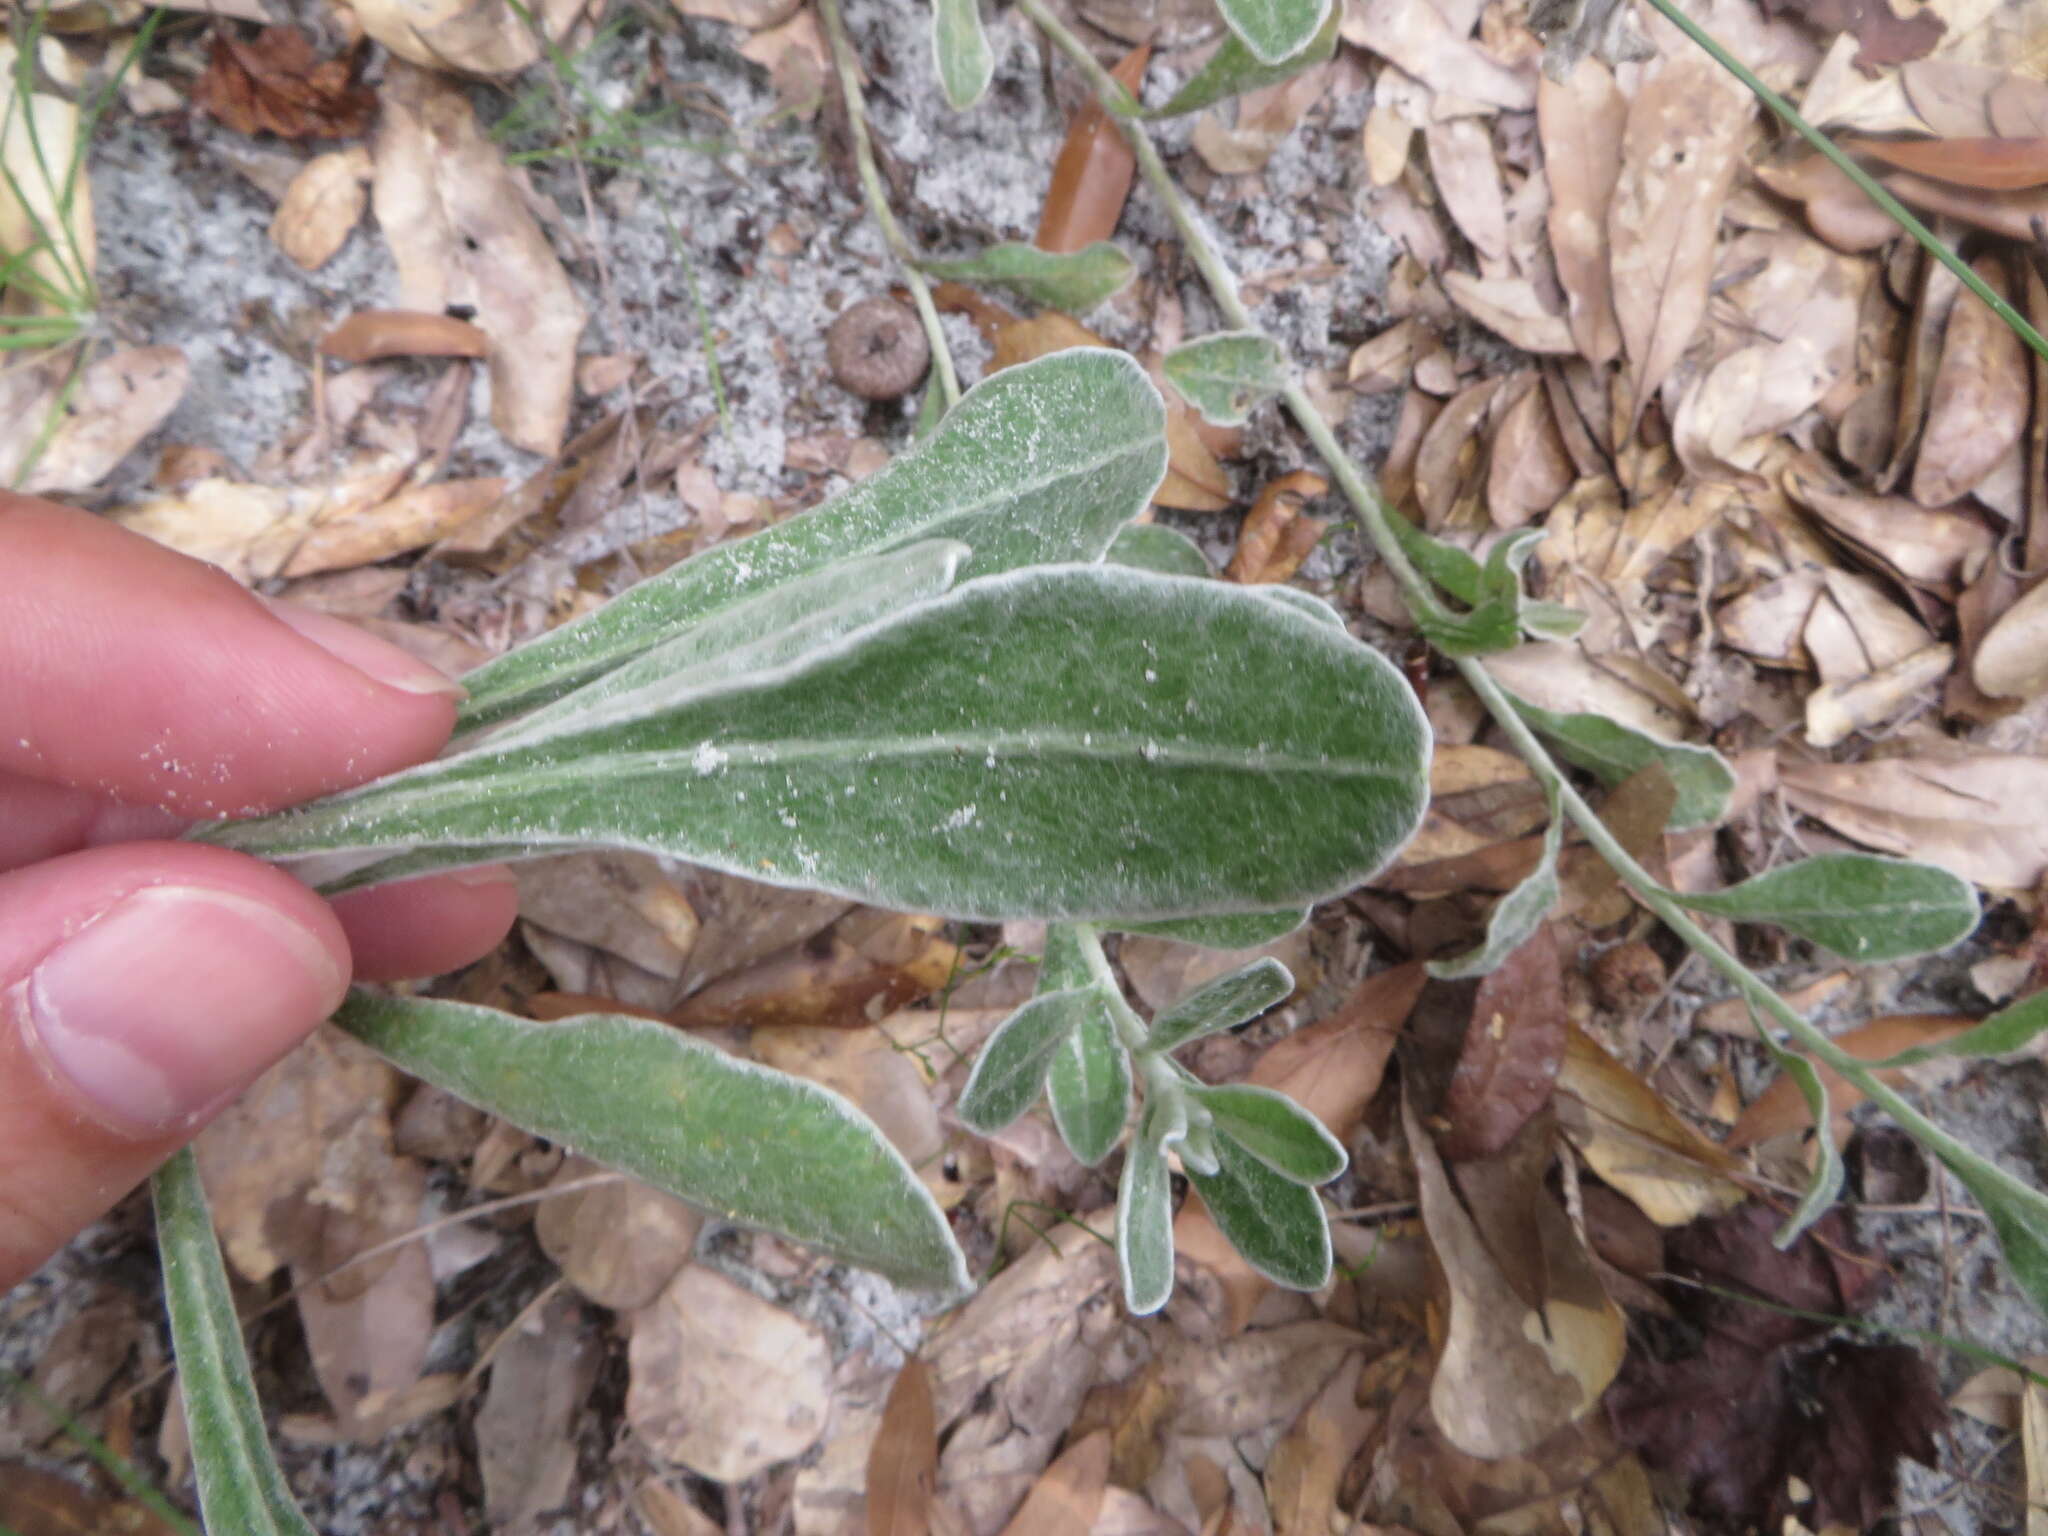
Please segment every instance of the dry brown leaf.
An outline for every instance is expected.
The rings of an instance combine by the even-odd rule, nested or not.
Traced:
[[[2048,688],[2048,584],[2037,584],[1996,620],[1978,644],[1970,672],[1977,687],[1994,698],[2029,699]]]
[[[1598,1175],[1632,1200],[1643,1213],[1660,1226],[1678,1226],[1739,1203],[1745,1192],[1728,1177],[1734,1159],[1681,1120],[1651,1088],[1575,1025],[1570,1032],[1555,1099],[1559,1126]]]
[[[831,1402],[832,1364],[830,1344],[814,1326],[759,1298],[712,1269],[686,1265],[654,1304],[634,1315],[628,1356],[631,1378],[626,1401],[626,1419],[654,1453],[714,1481],[737,1482],[808,1450],[822,1434]]]
[[[1334,1136],[1348,1144],[1368,1104],[1378,1090],[1387,1061],[1427,978],[1422,964],[1413,962],[1383,971],[1361,983],[1335,1011],[1273,1044],[1256,1062],[1246,1080],[1284,1093],[1322,1121]]]
[[[1581,60],[1566,82],[1538,79],[1536,106],[1550,197],[1547,226],[1558,278],[1566,297],[1567,320],[1578,350],[1592,363],[1605,363],[1620,353],[1621,337],[1612,292],[1607,226],[1610,207],[1621,168],[1620,157],[1628,105],[1605,64],[1591,57]]]
[[[17,1462],[0,1462],[0,1525],[20,1536],[177,1536],[181,1529],[138,1500],[105,1498],[56,1473]]]
[[[1879,1018],[1832,1037],[1838,1047],[1860,1061],[1878,1061],[1913,1048],[1938,1045],[1972,1027],[1979,1020],[1959,1015],[1894,1015]],[[1727,1147],[1740,1151],[1782,1134],[1812,1128],[1813,1116],[1796,1082],[1781,1074],[1750,1104],[1727,1134]],[[1853,1125],[1848,1114],[1865,1099],[1863,1093],[1825,1065],[1815,1064],[1826,1085],[1835,1138],[1843,1142]],[[1907,1078],[1904,1068],[1874,1074],[1882,1081],[1895,1086]]]
[[[1041,249],[1058,253],[1073,253],[1096,241],[1110,239],[1117,226],[1135,174],[1135,158],[1116,121],[1092,96],[1074,115],[1056,161],[1033,243]],[[1139,89],[1152,48],[1143,43],[1119,62],[1110,74],[1134,94]]]
[[[604,1353],[575,1303],[557,1294],[531,1315],[523,1315],[492,1355],[490,1383],[474,1421],[478,1463],[484,1485],[485,1514],[493,1529],[521,1528],[565,1503],[576,1469],[580,1423]]]
[[[827,935],[818,936],[720,978],[688,998],[670,1013],[672,1021],[686,1028],[716,1028],[741,1025],[799,1025],[858,1029],[941,989],[960,965],[959,951],[944,935],[945,923],[939,918],[862,909],[843,918]]]
[[[84,98],[84,62],[50,35],[40,35],[33,63],[26,67],[13,41],[0,39],[0,110],[10,131],[0,136],[0,254],[11,260],[22,256],[28,282],[0,284],[0,299],[8,314],[61,313],[93,275],[97,246],[90,177],[71,173],[86,162],[86,146],[81,142],[80,103]],[[40,87],[17,100],[15,85],[26,77]],[[14,484],[11,472],[2,483]]]
[[[669,878],[659,859],[629,851],[566,855],[517,862],[513,867],[519,885],[519,916],[564,937],[608,951],[647,971],[671,979],[681,978],[701,930],[696,913],[682,889]]]
[[[70,386],[62,376],[15,365],[18,378],[29,386],[26,401],[8,400],[0,384],[0,481],[36,495],[90,490],[176,409],[190,378],[190,368],[183,351],[171,346],[121,349],[85,367]],[[55,411],[54,428],[44,440]]]
[[[1911,483],[1911,497],[1925,507],[1944,507],[1976,488],[2020,441],[2030,413],[2029,355],[2019,337],[1977,296],[1965,290],[1951,308]],[[1997,293],[2007,293],[2004,260],[1987,254],[1973,263],[1973,271]]]
[[[1842,148],[1868,155],[1896,168],[1960,186],[1992,191],[2014,191],[2048,184],[2048,137],[1964,137],[1930,140],[1886,140],[1846,134],[1837,141]]]
[[[337,254],[367,208],[371,161],[368,149],[359,145],[313,157],[293,179],[269,227],[270,238],[289,258],[308,271],[316,270]]]
[[[1414,465],[1414,493],[1430,529],[1441,530],[1452,518],[1454,509],[1469,500],[1475,503],[1481,490],[1484,461],[1482,426],[1508,380],[1497,376],[1474,383],[1454,397],[1432,421],[1419,442]]]
[[[725,1528],[684,1496],[655,1478],[649,1478],[634,1495],[634,1507],[657,1536],[724,1536]]]
[[[1478,277],[1450,270],[1442,275],[1443,288],[1454,303],[1479,323],[1525,351],[1538,354],[1574,355],[1581,349],[1566,317],[1548,311],[1530,280],[1518,277]]]
[[[1439,1112],[1444,1122],[1436,1141],[1442,1156],[1453,1163],[1497,1156],[1548,1103],[1565,1053],[1567,1022],[1560,955],[1552,929],[1546,923],[1479,982],[1460,1052]]]
[[[1346,41],[1384,57],[1437,92],[1508,111],[1527,111],[1536,104],[1534,60],[1525,58],[1513,66],[1502,63],[1470,37],[1474,15],[1465,13],[1462,28],[1453,24],[1447,10],[1425,0],[1366,0],[1345,7],[1340,33]]]
[[[1825,685],[1809,696],[1806,705],[1806,733],[1809,743],[1818,748],[1833,746],[1859,731],[1871,730],[1889,723],[1912,706],[1927,699],[1940,682],[1951,674],[1956,658],[1955,647],[1945,644],[1929,644],[1850,683]]]
[[[550,43],[560,43],[585,9],[586,0],[534,0],[524,14],[498,0],[350,0],[350,10],[364,31],[400,59],[427,68],[488,75],[508,74],[524,69],[543,57],[540,33]]]
[[[347,364],[359,364],[396,357],[427,356],[482,358],[488,355],[490,343],[486,333],[474,324],[447,314],[402,310],[357,310],[322,338],[318,348],[321,354]]]
[[[814,11],[800,7],[784,21],[757,32],[738,48],[741,56],[768,69],[778,111],[806,120],[814,116],[824,97],[831,71],[829,46]]]
[[[1926,589],[1950,601],[1993,551],[1995,536],[1981,520],[1962,511],[1928,509],[1907,498],[1863,493],[1847,483],[1818,454],[1802,453],[1787,464],[1782,475],[1784,489],[1793,500],[1810,511],[1835,534],[1872,558],[1905,584]]]
[[[376,104],[375,93],[357,82],[354,57],[319,58],[308,35],[294,26],[265,26],[251,41],[243,42],[224,26],[214,32],[208,66],[192,86],[192,101],[234,130],[243,134],[270,133],[285,138],[352,138],[366,131]]]
[[[1504,196],[1490,132],[1485,122],[1467,117],[1431,122],[1423,131],[1433,182],[1455,224],[1477,250],[1483,266],[1507,262],[1508,244]]]
[[[574,391],[575,353],[586,313],[503,157],[477,122],[467,96],[454,83],[403,64],[394,66],[383,89],[384,110],[377,136],[373,203],[398,268],[401,306],[430,313],[468,305],[491,342],[489,358],[493,423],[510,442],[535,453],[554,454],[561,446]],[[511,16],[508,6],[479,5],[494,16]]]
[[[489,511],[504,495],[509,482],[496,478],[445,481],[403,489],[386,497],[354,503],[339,499],[313,506],[304,531],[275,573],[289,578],[371,564],[435,542]],[[287,504],[302,502],[298,492],[287,493]],[[202,482],[193,492],[219,482]]]
[[[1003,1530],[1003,1536],[1088,1536],[1095,1531],[1110,1468],[1111,1437],[1100,1430],[1077,1441],[1049,1465]]]
[[[1193,130],[1193,145],[1209,168],[1224,176],[1260,171],[1307,111],[1330,87],[1331,65],[1317,65],[1276,83],[1246,92],[1235,100],[1235,124],[1226,124],[1221,106],[1202,113]]]
[[[932,1504],[938,1460],[937,1430],[930,1370],[914,1355],[905,1361],[886,1399],[879,1427],[868,1456],[865,1511],[867,1536],[927,1536],[932,1528]]]
[[[534,1229],[539,1245],[574,1287],[595,1304],[625,1313],[651,1304],[689,1260],[704,1217],[675,1198],[633,1179],[621,1179],[546,1199],[536,1210]],[[600,1167],[584,1157],[567,1157],[552,1182],[556,1187],[592,1177]]]
[[[1311,471],[1296,471],[1268,483],[1259,494],[1241,527],[1237,546],[1225,575],[1229,580],[1246,584],[1274,584],[1289,581],[1326,532],[1326,524],[1302,515],[1303,504],[1328,492],[1327,481]]]
[[[1868,252],[1889,243],[1897,234],[1897,225],[1861,191],[1849,177],[1817,151],[1789,161],[1761,163],[1751,168],[1759,180],[1776,193],[1800,202],[1816,235],[1844,253]]]
[[[1490,446],[1486,494],[1487,509],[1495,528],[1514,529],[1551,510],[1575,479],[1574,467],[1556,423],[1547,390],[1532,384],[1501,414],[1500,425]]]
[[[1486,667],[1501,684],[1526,701],[1557,713],[1595,713],[1665,740],[1683,740],[1694,719],[1689,701],[1667,678],[1636,658],[1615,654],[1594,658],[1569,643],[1540,643],[1486,657]]]
[[[843,1094],[863,1110],[913,1167],[928,1168],[934,1177],[945,1139],[929,1086],[913,1053],[901,1050],[882,1031],[797,1026],[756,1027],[752,1033],[752,1055],[764,1065],[818,1082]]]
[[[1694,337],[1706,312],[1720,215],[1740,159],[1741,141],[1752,111],[1749,97],[1702,54],[1688,52],[1667,56],[1630,102],[1622,148],[1622,163],[1608,215],[1613,297],[1628,366],[1631,400],[1623,418],[1632,426]]]
[[[1363,1356],[1352,1353],[1274,1448],[1265,1468],[1265,1490],[1275,1536],[1325,1536],[1348,1521],[1348,1513],[1338,1505],[1340,1486],[1352,1461],[1382,1420],[1377,1408],[1357,1402]]]

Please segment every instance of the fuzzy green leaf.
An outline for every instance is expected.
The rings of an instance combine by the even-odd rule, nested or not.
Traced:
[[[1148,1315],[1159,1310],[1171,1296],[1174,1280],[1171,1185],[1165,1147],[1185,1133],[1185,1119],[1175,1117],[1163,1099],[1149,1103],[1144,1120],[1127,1154],[1119,1188],[1116,1218],[1118,1258],[1127,1309],[1134,1315]]]
[[[1341,1175],[1348,1161],[1343,1147],[1317,1118],[1281,1092],[1246,1083],[1212,1087],[1189,1087],[1194,1101],[1209,1112],[1216,1132],[1241,1147],[1274,1172],[1293,1183],[1315,1186]]]
[[[1990,1016],[1968,1030],[1940,1044],[1912,1048],[1895,1056],[1868,1064],[1872,1070],[1896,1069],[1943,1057],[1994,1057],[2018,1052],[2028,1047],[2048,1029],[2048,991],[2038,992]]]
[[[273,858],[319,853],[522,844],[531,853],[583,846],[629,846],[764,880],[838,892],[879,905],[972,918],[1169,918],[1213,911],[1266,911],[1347,891],[1375,872],[1414,831],[1425,803],[1429,732],[1411,691],[1385,659],[1350,637],[1239,588],[1103,566],[1034,568],[970,583],[777,673],[746,679],[644,718],[429,764],[274,817],[201,827],[194,838]]]
[[[1305,48],[1273,64],[1259,62],[1235,33],[1229,34],[1204,66],[1182,86],[1165,105],[1144,115],[1155,119],[1187,114],[1220,101],[1288,78],[1335,56],[1342,10],[1333,4],[1322,26]]]
[[[1185,343],[1167,353],[1162,364],[1166,378],[1206,419],[1221,426],[1242,425],[1253,408],[1286,387],[1285,358],[1278,343],[1260,331],[1213,333]]]
[[[2039,1312],[2048,1313],[2048,1195],[1977,1153],[1957,1144],[1935,1145],[1934,1150],[1969,1191],[1995,1227],[2011,1275]]]
[[[539,1024],[488,1008],[437,1000],[380,997],[356,990],[334,1021],[405,1070],[529,1132],[559,1142],[727,1220],[777,1233],[917,1289],[952,1295],[968,1287],[965,1263],[944,1216],[912,1169],[859,1109],[827,1088],[735,1058],[680,1032],[645,1019],[603,1014]]]
[[[1184,534],[1156,523],[1140,524],[1132,523],[1120,530],[1105,556],[1110,562],[1163,574],[1208,579],[1213,573],[1207,558],[1193,540]]]
[[[1307,48],[1323,29],[1334,0],[1219,0],[1219,8],[1232,33],[1241,41],[1255,61],[1267,65],[1277,65]]]
[[[933,37],[935,64],[944,95],[952,109],[965,110],[973,106],[985,92],[993,75],[994,57],[980,18],[977,0],[934,0]]]
[[[1203,1175],[1188,1169],[1188,1176],[1223,1234],[1254,1269],[1281,1286],[1300,1291],[1318,1290],[1331,1277],[1332,1257],[1327,1219],[1320,1201],[1311,1189],[1283,1178],[1228,1138],[1219,1137],[1216,1144],[1220,1166],[1216,1175]]]
[[[1893,961],[1944,949],[1967,937],[1979,920],[1976,891],[1967,881],[1934,866],[1860,853],[1825,853],[1766,872],[1722,891],[1676,894],[1676,899],[1689,908],[1741,921],[1770,923],[1857,962]]]
[[[1556,794],[1550,795],[1550,817],[1537,866],[1498,901],[1490,915],[1484,940],[1477,947],[1449,959],[1428,962],[1428,974],[1440,980],[1460,980],[1491,973],[1534,934],[1562,895],[1556,866],[1565,826]]]
[[[1022,242],[1003,242],[972,258],[924,261],[923,269],[933,277],[999,286],[1035,305],[1078,315],[1087,312],[1128,285],[1135,273],[1135,266],[1121,247],[1110,241],[1096,241],[1075,252],[1050,252]]]
[[[1107,1000],[1091,992],[1091,1005],[1052,1058],[1048,1084],[1050,1108],[1061,1139],[1083,1166],[1098,1166],[1115,1146],[1128,1119],[1132,1092],[1132,1073],[1128,1054],[1117,1036]]]
[[[221,1254],[194,1156],[188,1149],[176,1153],[155,1175],[153,1183],[158,1240],[179,1383],[203,1520],[208,1531],[248,1536],[315,1536],[300,1512],[273,1457]]]
[[[1143,1048],[1150,1053],[1165,1053],[1198,1038],[1240,1025],[1285,1000],[1292,993],[1295,981],[1285,965],[1268,956],[1219,977],[1193,993],[1158,1011],[1152,1023]]]
[[[1113,922],[1106,925],[1120,932],[1164,938],[1214,949],[1229,950],[1252,948],[1267,944],[1299,929],[1310,915],[1307,910],[1289,909],[1271,912],[1235,914],[1149,922]]]
[[[1040,993],[1009,1016],[986,1042],[962,1091],[956,1112],[964,1125],[982,1135],[994,1135],[1025,1114],[1041,1095],[1055,1054],[1070,1040],[1088,1012],[1100,1010],[1092,988]]]
[[[1599,778],[1612,789],[1653,761],[1662,764],[1679,792],[1668,826],[1675,830],[1714,825],[1724,818],[1737,781],[1727,761],[1711,748],[1663,741],[1601,715],[1557,713],[1508,695],[1529,724],[1550,739],[1562,757]]]
[[[1785,1249],[1837,1202],[1845,1181],[1845,1166],[1831,1130],[1830,1100],[1825,1080],[1808,1058],[1779,1044],[1766,1029],[1759,1028],[1756,1033],[1780,1068],[1789,1075],[1797,1087],[1818,1130],[1813,1140],[1814,1163],[1800,1203],[1772,1239],[1777,1247]]]
[[[731,603],[832,563],[934,537],[959,538],[974,550],[961,579],[1040,563],[1098,559],[1120,527],[1143,508],[1166,471],[1165,405],[1134,359],[1110,349],[1078,347],[1006,369],[969,390],[928,440],[819,508],[742,540],[721,544],[629,590],[600,609],[466,675],[457,738],[561,696]]]

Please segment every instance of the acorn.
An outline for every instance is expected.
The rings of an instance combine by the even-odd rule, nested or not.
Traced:
[[[851,305],[837,317],[827,334],[827,356],[835,381],[849,392],[872,401],[898,399],[922,381],[930,364],[930,344],[915,313],[889,297],[875,296]]]

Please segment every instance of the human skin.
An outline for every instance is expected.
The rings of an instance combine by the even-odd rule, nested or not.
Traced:
[[[175,839],[190,821],[276,810],[431,757],[450,735],[460,688],[399,649],[333,617],[265,602],[220,572],[83,513],[0,492],[0,1291],[15,1284],[138,1183],[331,1012],[350,982],[435,974],[469,962],[499,942],[515,917],[516,890],[502,865],[421,879],[325,901],[287,874],[243,855]]]

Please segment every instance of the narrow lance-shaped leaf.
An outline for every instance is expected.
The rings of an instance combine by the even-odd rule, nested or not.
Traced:
[[[1306,48],[1324,27],[1334,0],[1219,0],[1219,7],[1230,30],[1259,64],[1276,65]]]
[[[1129,285],[1136,267],[1120,246],[1102,239],[1070,252],[1053,252],[1020,242],[1003,242],[974,257],[954,260],[928,260],[921,265],[933,277],[998,286],[1036,305],[1079,316]]]
[[[1490,915],[1482,944],[1450,959],[1428,962],[1428,973],[1439,980],[1459,980],[1489,974],[1533,935],[1562,896],[1556,867],[1565,824],[1555,792],[1549,794],[1550,816],[1537,866],[1498,901]]]
[[[1165,1053],[1198,1038],[1240,1025],[1285,1000],[1294,989],[1294,979],[1284,964],[1268,956],[1217,978],[1194,992],[1157,1012],[1143,1045],[1146,1052]]]
[[[1117,1248],[1126,1306],[1133,1315],[1143,1316],[1158,1311],[1171,1296],[1174,1279],[1171,1186],[1165,1146],[1186,1132],[1185,1118],[1173,1114],[1174,1106],[1158,1098],[1148,1102],[1145,1117],[1127,1155],[1119,1186],[1117,1213]]]
[[[1031,1108],[1043,1090],[1052,1060],[1096,1003],[1091,989],[1042,993],[1027,1002],[1002,1023],[981,1050],[958,1102],[961,1122],[982,1135],[992,1135],[1006,1128]]]
[[[1933,866],[1860,853],[1824,853],[1772,870],[1721,891],[1677,894],[1676,899],[1689,908],[1741,921],[1768,922],[1850,959],[1865,962],[1889,961],[1945,949],[1968,936],[1980,913],[1974,887],[1953,874]]]
[[[1189,1178],[1221,1231],[1253,1269],[1281,1286],[1302,1291],[1314,1291],[1329,1281],[1332,1261],[1327,1219],[1319,1198],[1309,1187],[1285,1179],[1227,1137],[1217,1137],[1220,1168],[1212,1177],[1189,1170]]]
[[[1260,331],[1217,333],[1186,342],[1167,353],[1162,364],[1166,377],[1207,420],[1220,425],[1241,425],[1254,407],[1286,387],[1285,358],[1277,342]]]
[[[994,57],[981,21],[977,0],[934,0],[933,38],[936,69],[948,104],[956,110],[965,110],[975,104],[987,89],[993,74]]]
[[[1144,114],[1153,118],[1166,118],[1195,111],[1227,98],[1284,80],[1334,56],[1339,35],[1341,9],[1333,4],[1322,26],[1305,48],[1271,65],[1258,61],[1235,33],[1228,34],[1208,62],[1161,107]]]
[[[1253,948],[1276,940],[1299,929],[1308,920],[1308,910],[1289,909],[1271,912],[1237,914],[1148,922],[1112,922],[1105,925],[1117,931],[1171,939],[1208,948],[1227,950]]]
[[[1806,1188],[1796,1209],[1772,1239],[1777,1247],[1785,1249],[1837,1202],[1845,1181],[1845,1168],[1833,1135],[1828,1091],[1824,1078],[1810,1060],[1774,1040],[1768,1029],[1758,1028],[1757,1035],[1782,1070],[1794,1081],[1805,1101],[1817,1131],[1813,1143],[1814,1162]]]
[[[954,1295],[968,1286],[964,1260],[944,1216],[918,1177],[870,1120],[845,1098],[814,1083],[743,1061],[656,1022],[608,1013],[540,1024],[492,1009],[438,1000],[378,997],[356,990],[334,1021],[407,1071],[531,1133],[560,1142],[727,1220],[773,1232],[919,1289]]]
[[[1994,1057],[2023,1051],[2048,1030],[2048,991],[2042,991],[2011,1005],[1956,1036],[1937,1045],[1917,1047],[1869,1064],[1872,1070],[1896,1069],[1943,1057]]]
[[[1049,1100],[1056,1128],[1070,1151],[1084,1166],[1098,1166],[1118,1143],[1129,1115],[1133,1084],[1130,1058],[1117,1029],[1117,1014],[1129,1010],[1104,967],[1099,971],[1093,960],[1099,953],[1099,940],[1069,924],[1049,925],[1038,990],[1076,989],[1089,1000],[1076,1028],[1053,1056],[1048,1081]]]
[[[274,817],[198,828],[193,837],[268,857],[364,850],[523,844],[529,851],[619,845],[684,858],[756,879],[835,891],[879,905],[972,918],[1160,918],[1294,906],[1352,888],[1375,872],[1414,831],[1426,802],[1427,727],[1412,692],[1384,659],[1349,636],[1229,584],[1180,580],[1109,566],[1036,568],[967,584],[778,673],[748,679],[645,718],[426,765]]]
[[[732,602],[837,561],[935,537],[959,538],[974,550],[962,578],[1041,563],[1099,558],[1119,527],[1141,510],[1165,474],[1164,404],[1136,361],[1111,349],[1078,347],[1006,369],[968,391],[932,436],[877,473],[819,508],[742,540],[721,544],[635,587],[598,610],[465,675],[468,697],[458,715],[457,738],[566,693]]]
[[[1679,793],[1668,825],[1674,830],[1713,825],[1724,817],[1736,783],[1732,767],[1712,748],[1663,741],[1603,716],[1591,714],[1563,714],[1538,707],[1510,694],[1515,707],[1534,728],[1550,739],[1562,757],[1597,776],[1607,787],[1616,787],[1652,761],[1662,764]]]
[[[155,1175],[153,1183],[158,1238],[173,1345],[203,1520],[209,1532],[251,1536],[315,1536],[293,1499],[271,1451],[225,1269],[194,1156],[189,1149],[178,1152]]]
[[[1348,1161],[1344,1148],[1317,1118],[1274,1089],[1245,1084],[1214,1086],[1190,1086],[1188,1090],[1197,1104],[1209,1112],[1216,1133],[1234,1142],[1274,1172],[1293,1183],[1315,1186],[1341,1175]]]
[[[1105,556],[1110,562],[1167,575],[1206,579],[1214,575],[1207,558],[1193,540],[1184,534],[1156,523],[1138,524],[1132,523],[1120,530]]]
[[[1971,1194],[1991,1222],[1999,1238],[2010,1274],[2040,1312],[2048,1315],[2048,1195],[1984,1157],[1958,1145],[1935,1145],[1935,1151]]]

